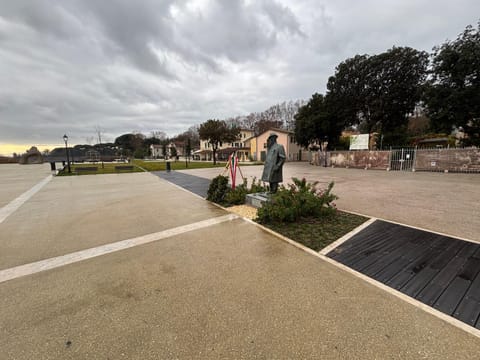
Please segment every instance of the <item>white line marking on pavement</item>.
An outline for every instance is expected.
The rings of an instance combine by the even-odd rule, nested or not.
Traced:
[[[372,285],[377,287],[394,296],[452,325],[468,333],[480,338],[480,330],[437,310],[386,285],[352,269],[330,258],[286,237],[271,230],[249,219],[243,218],[246,221],[257,226],[258,227],[284,241],[332,265],[357,277]]]
[[[53,179],[52,175],[49,175],[43,180],[35,185],[30,189],[16,198],[6,205],[0,209],[0,224],[9,216],[14,212],[34,195],[45,185]]]
[[[358,226],[358,227],[354,229],[326,247],[320,251],[319,250],[319,254],[325,255],[355,235],[369,226],[376,221],[376,218],[371,218],[371,219]]]
[[[173,228],[159,232],[104,245],[97,247],[79,251],[72,253],[19,266],[3,270],[0,270],[0,283],[10,280],[63,266],[96,257],[156,241],[188,232],[212,226],[224,222],[233,220],[238,218],[238,216],[231,214],[226,215]]]
[[[395,224],[415,229],[422,231],[428,232],[456,239],[473,243],[480,244],[480,240],[474,240],[463,237],[456,235],[446,233],[434,230],[404,223],[398,221],[381,218],[356,212],[340,209],[339,210],[356,215],[369,218],[374,218],[378,220]]]

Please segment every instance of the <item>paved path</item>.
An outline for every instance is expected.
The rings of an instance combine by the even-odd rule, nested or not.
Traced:
[[[407,172],[330,168],[327,168],[296,162],[298,163],[286,163],[284,167],[284,180],[289,181],[292,177],[305,178],[309,181],[317,181],[325,186],[332,181],[336,182],[333,191],[339,197],[337,204],[340,209],[356,212],[369,216],[380,218],[447,234],[480,242],[480,178],[480,174],[466,174],[415,172]],[[220,169],[197,169],[182,172],[209,179],[219,174]],[[260,178],[263,166],[243,166],[241,171],[249,180],[253,177]]]
[[[328,256],[356,270],[446,314],[454,317],[472,326],[480,329],[480,299],[478,295],[480,280],[480,245],[384,221],[377,221],[367,228],[330,252]],[[205,194],[209,184],[207,179],[185,173],[168,174],[163,178],[189,190],[195,189],[198,194]]]
[[[475,359],[480,351],[480,338],[473,335],[339,268],[320,256],[315,256],[283,241],[245,220],[226,217],[225,211],[149,173],[121,174],[54,178],[0,224],[0,270],[4,272],[31,263],[31,274],[0,282],[0,348],[4,359],[68,359],[249,358],[381,359]],[[67,264],[43,272],[42,262],[53,258],[74,259]],[[88,251],[96,256],[76,258],[68,254]],[[117,248],[131,240],[132,247]],[[18,195],[29,189],[18,189]]]
[[[210,182],[210,179],[206,179],[202,177],[195,176],[188,173],[175,171],[168,172],[164,171],[160,171],[151,173],[159,177],[177,185],[203,198],[206,198]]]

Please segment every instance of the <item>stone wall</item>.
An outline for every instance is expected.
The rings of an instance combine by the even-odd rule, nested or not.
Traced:
[[[413,161],[408,168],[408,171],[412,170],[417,171],[464,172],[480,172],[480,149],[476,148],[468,149],[414,149],[410,148],[408,152],[412,155]],[[392,167],[390,163],[391,157],[391,151],[376,151],[360,150],[358,151],[334,151],[328,152],[326,162],[328,166],[348,168],[370,169],[391,170]],[[325,158],[323,152],[315,153],[311,162],[316,165],[325,166]],[[392,169],[395,170],[395,165]]]
[[[417,171],[441,171],[464,172],[480,172],[480,149],[418,149],[416,152],[414,169]]]
[[[360,150],[358,151],[335,151],[329,152],[329,159],[327,159],[329,166],[368,169],[380,169],[387,170],[389,167],[389,161],[390,151],[376,151]]]

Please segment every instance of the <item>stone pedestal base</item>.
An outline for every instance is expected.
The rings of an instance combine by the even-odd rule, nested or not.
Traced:
[[[265,192],[261,193],[246,194],[246,204],[252,206],[256,208],[261,208],[265,202],[266,203],[269,199],[269,193]]]

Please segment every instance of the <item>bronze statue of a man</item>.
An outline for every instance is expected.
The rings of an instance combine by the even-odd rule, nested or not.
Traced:
[[[262,176],[262,181],[269,182],[270,188],[270,193],[275,193],[278,188],[278,184],[283,181],[282,172],[282,168],[286,158],[284,147],[276,142],[278,135],[274,133],[271,133],[268,138],[267,143],[267,153],[263,171]]]

